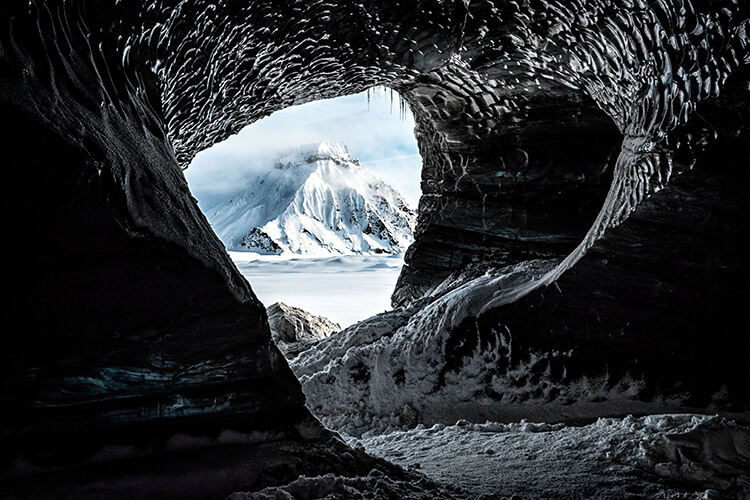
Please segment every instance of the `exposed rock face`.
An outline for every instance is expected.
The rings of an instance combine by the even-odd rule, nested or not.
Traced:
[[[324,317],[313,315],[299,308],[293,307],[278,301],[266,309],[272,337],[283,354],[288,357],[310,347],[319,341],[341,330],[340,325],[331,321]]]
[[[264,231],[258,227],[254,227],[239,240],[239,246],[244,249],[266,255],[279,255],[283,253],[283,249]]]
[[[398,483],[405,474],[346,447],[309,415],[298,383],[272,341],[264,308],[228,258],[192,199],[180,170],[197,152],[275,110],[304,101],[362,91],[376,83],[396,88],[412,106],[425,165],[417,235],[394,299],[401,308],[320,342],[322,350],[300,356],[295,366],[317,413],[338,426],[398,425],[454,419],[543,417],[563,420],[636,411],[675,411],[686,407],[748,416],[750,402],[746,336],[736,325],[747,325],[748,137],[748,4],[736,1],[452,1],[352,3],[326,0],[237,2],[199,0],[9,0],[0,4],[0,112],[6,133],[2,135],[4,213],[9,214],[7,253],[19,259],[8,270],[0,390],[0,441],[3,492],[68,495],[213,496],[287,484],[301,476],[365,476],[377,466]]]

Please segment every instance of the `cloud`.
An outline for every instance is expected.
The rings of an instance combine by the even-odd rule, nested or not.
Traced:
[[[367,93],[363,93],[294,106],[273,114],[246,127],[236,135],[198,154],[185,173],[193,193],[202,207],[209,208],[213,201],[242,188],[249,173],[267,168],[276,156],[287,149],[301,144],[331,141],[347,144],[351,153],[379,176],[402,192],[411,206],[416,207],[420,194],[420,181],[421,161],[413,131],[414,119],[408,109],[401,117],[398,95],[387,90],[372,89],[368,107]]]

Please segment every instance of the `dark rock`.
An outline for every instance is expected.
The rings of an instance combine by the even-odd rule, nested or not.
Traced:
[[[279,255],[284,252],[281,247],[264,231],[260,228],[254,227],[240,240],[240,246],[245,247],[248,251],[252,251],[266,255]]]

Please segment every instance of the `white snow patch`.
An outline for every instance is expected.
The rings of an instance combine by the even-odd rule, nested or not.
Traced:
[[[403,263],[403,255],[346,255],[331,257],[308,257],[289,254],[278,256],[270,256],[247,252],[229,252],[230,256],[244,276],[248,279],[254,292],[265,305],[281,302],[303,309],[315,315],[323,316],[345,327],[374,315],[391,309],[390,299]]]

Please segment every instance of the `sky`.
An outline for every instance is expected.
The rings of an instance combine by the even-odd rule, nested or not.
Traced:
[[[276,156],[288,149],[304,144],[327,141],[346,143],[351,154],[379,177],[400,191],[412,208],[416,208],[421,193],[420,186],[421,160],[414,135],[414,119],[407,107],[404,117],[400,111],[398,94],[382,88],[371,89],[369,103],[366,92],[294,106],[277,112],[242,129],[238,134],[199,153],[185,172],[191,190],[203,209],[208,209],[215,201],[225,198],[226,194],[235,193],[250,173],[271,167]]]

